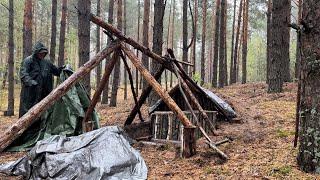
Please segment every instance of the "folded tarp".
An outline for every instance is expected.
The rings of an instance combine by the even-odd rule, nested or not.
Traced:
[[[69,137],[59,135],[53,136],[45,140],[39,141],[26,156],[14,162],[11,162],[0,166],[0,172],[10,175],[22,175],[26,179],[63,179],[67,180],[72,179],[79,179],[83,180],[90,179],[147,179],[147,167],[139,152],[130,146],[130,138],[124,134],[121,128],[114,126],[109,126],[77,136]]]

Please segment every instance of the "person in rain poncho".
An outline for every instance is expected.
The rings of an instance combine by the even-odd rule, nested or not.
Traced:
[[[20,77],[22,86],[21,91],[20,98],[19,117],[23,116],[29,109],[39,102],[44,98],[52,91],[53,87],[53,75],[58,76],[62,72],[63,67],[58,68],[49,61],[45,59],[46,55],[48,54],[48,50],[41,42],[37,42],[33,48],[33,53],[22,61],[20,72]]]

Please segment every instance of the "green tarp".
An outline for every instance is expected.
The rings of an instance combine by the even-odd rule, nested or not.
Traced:
[[[82,134],[82,120],[88,107],[90,103],[89,97],[84,87],[81,83],[76,83],[66,94],[51,107],[41,115],[41,117],[34,123],[17,139],[7,148],[7,151],[19,151],[28,150],[34,146],[36,142],[40,140],[45,139],[53,135],[59,135],[74,136]],[[60,75],[58,79],[58,83],[60,83],[67,79],[72,73],[72,71],[65,69]],[[95,129],[100,128],[99,120],[98,116],[96,112],[94,112],[91,119],[93,123]]]

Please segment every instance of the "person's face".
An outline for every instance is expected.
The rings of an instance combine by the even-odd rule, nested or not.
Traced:
[[[38,53],[37,56],[40,60],[43,60],[47,54],[48,53],[42,52],[44,53]]]

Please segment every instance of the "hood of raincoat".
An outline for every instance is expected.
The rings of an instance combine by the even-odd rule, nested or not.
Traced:
[[[43,43],[39,42],[37,42],[33,47],[33,54],[32,52],[33,55],[37,54],[41,51],[43,50],[47,52],[48,54],[48,49]]]

